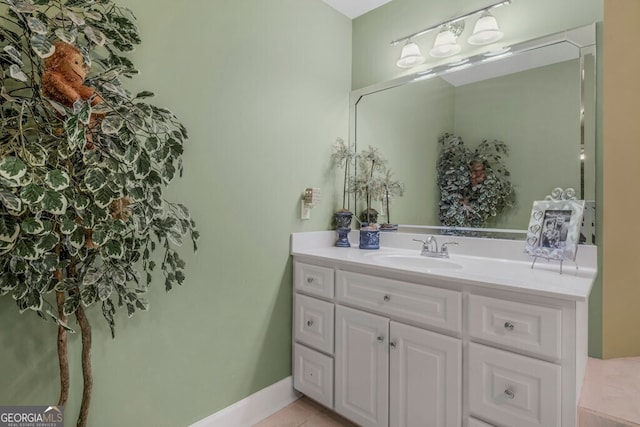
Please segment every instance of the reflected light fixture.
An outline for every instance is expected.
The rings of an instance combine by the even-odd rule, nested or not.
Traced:
[[[497,21],[495,17],[485,10],[477,21],[474,27],[473,34],[468,38],[467,42],[472,45],[483,45],[493,43],[501,39],[504,34],[499,29]]]
[[[405,45],[402,49],[400,57],[396,63],[398,67],[403,68],[409,68],[425,63],[425,58],[422,54],[419,48],[415,43],[408,39]]]
[[[457,44],[457,38],[464,28],[464,21],[455,24],[443,25],[435,40],[433,48],[429,52],[430,56],[440,58],[452,56],[460,52],[461,46]]]

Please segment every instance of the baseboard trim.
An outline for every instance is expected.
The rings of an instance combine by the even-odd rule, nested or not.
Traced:
[[[215,413],[210,416],[191,425],[190,427],[250,427],[258,422],[283,408],[300,397],[300,394],[293,389],[293,384],[292,377],[290,376],[255,393]]]

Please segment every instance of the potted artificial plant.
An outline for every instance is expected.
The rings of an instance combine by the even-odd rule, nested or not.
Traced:
[[[353,214],[348,208],[349,201],[347,197],[348,191],[348,181],[350,166],[356,156],[354,151],[346,144],[342,138],[337,138],[331,158],[334,167],[344,169],[343,185],[342,208],[334,213],[334,221],[338,235],[335,246],[340,247],[351,247],[348,237],[351,230],[350,226],[352,220]]]
[[[380,229],[383,231],[394,231],[398,229],[398,225],[391,223],[390,212],[390,199],[396,197],[402,197],[404,193],[404,184],[395,179],[391,170],[387,169],[382,182],[383,188],[383,197],[382,202],[385,206],[387,222],[380,225]]]
[[[163,279],[166,290],[185,282],[185,264],[176,247],[191,239],[195,248],[198,233],[186,207],[164,199],[164,190],[174,177],[182,174],[182,148],[187,139],[187,130],[170,111],[147,102],[153,92],[129,93],[121,81],[139,74],[128,55],[140,41],[132,12],[110,0],[0,0],[0,112],[0,297],[13,299],[21,313],[33,313],[58,325],[50,330],[57,341],[60,388],[58,405],[65,406],[70,395],[70,376],[78,370],[70,366],[66,336],[78,326],[82,347],[81,357],[83,390],[77,426],[87,426],[93,384],[91,362],[92,311],[102,313],[113,335],[118,311],[125,311],[129,317],[149,307],[145,297],[153,280]]]
[[[372,201],[381,199],[384,193],[384,181],[383,177],[386,173],[386,161],[379,154],[378,149],[370,146],[359,154],[357,159],[358,163],[358,170],[356,176],[352,177],[351,190],[359,198],[364,198],[366,205],[366,209],[361,213],[360,246],[361,249],[379,249],[379,227],[377,223],[377,211],[372,208]]]

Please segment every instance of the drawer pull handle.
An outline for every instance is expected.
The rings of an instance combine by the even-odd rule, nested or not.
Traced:
[[[509,399],[513,399],[515,398],[515,394],[511,389],[507,389],[504,391],[504,395]]]
[[[308,320],[306,323],[308,327],[310,327],[314,324],[313,320]]]
[[[383,335],[379,335],[377,338],[377,340],[379,343],[383,343],[384,341],[384,337]]]
[[[312,277],[308,277],[307,279],[307,283],[310,284],[314,282],[314,278]]]
[[[391,349],[394,349],[394,351],[397,347],[397,345],[395,341],[390,341],[389,345]]]
[[[384,295],[383,299],[385,302],[389,302],[391,300],[391,296],[389,295]]]
[[[514,324],[510,322],[505,322],[504,324],[504,328],[509,331],[513,331],[514,329]]]

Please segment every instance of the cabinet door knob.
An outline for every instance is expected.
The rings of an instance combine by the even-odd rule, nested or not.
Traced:
[[[515,395],[515,394],[511,389],[507,389],[504,391],[504,395],[509,399],[514,399]]]
[[[307,279],[307,283],[311,284],[312,283],[314,282],[314,278],[312,277],[308,277]]]
[[[377,341],[380,343],[384,342],[384,338],[385,339],[383,335],[379,335],[377,338]]]
[[[391,349],[396,349],[397,347],[397,345],[395,341],[390,341],[389,345]]]
[[[383,299],[385,302],[389,302],[391,300],[391,296],[389,295],[384,295]]]
[[[504,328],[509,331],[515,330],[514,329],[514,324],[508,321],[504,323]]]
[[[308,320],[306,323],[308,327],[310,327],[314,324],[313,320]]]

